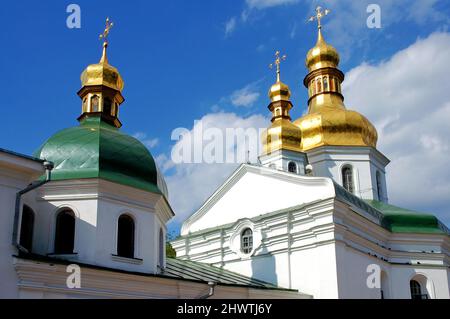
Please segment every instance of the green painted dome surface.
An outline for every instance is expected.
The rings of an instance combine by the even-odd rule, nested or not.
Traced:
[[[434,215],[414,211],[398,207],[374,200],[367,201],[370,205],[383,213],[382,226],[391,231],[391,232],[402,233],[424,233],[445,234],[449,234],[447,227]]]
[[[84,179],[93,178],[99,178],[125,185],[156,193],[162,193],[158,186],[158,170],[155,162],[149,150],[138,140],[121,132],[116,128],[104,122],[99,118],[87,118],[77,126],[60,131],[47,140],[34,154],[35,157],[52,161],[55,165],[52,174],[52,180]]]

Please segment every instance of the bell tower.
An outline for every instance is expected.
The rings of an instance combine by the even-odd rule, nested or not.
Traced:
[[[313,171],[315,176],[329,177],[355,195],[363,199],[386,202],[388,201],[385,173],[385,168],[389,163],[389,159],[376,149],[378,137],[377,130],[369,120],[361,114],[347,109],[344,103],[344,96],[341,90],[341,85],[345,78],[344,73],[338,69],[340,58],[336,49],[325,41],[322,32],[322,19],[331,12],[318,7],[314,16],[309,19],[318,23],[318,35],[316,45],[307,53],[306,64],[308,71],[303,83],[308,90],[308,113],[294,122],[302,131],[301,150],[307,153],[309,163],[313,166]]]
[[[268,107],[272,114],[271,125],[262,135],[263,153],[259,158],[262,165],[296,174],[304,175],[307,162],[306,154],[302,152],[300,148],[301,142],[301,130],[291,122],[290,110],[294,107],[290,100],[291,92],[289,86],[281,81],[280,70],[280,65],[282,61],[286,60],[286,55],[281,56],[278,50],[275,54],[275,59],[274,63],[270,64],[270,68],[276,68],[276,83],[272,85],[269,91],[269,97],[271,101]]]
[[[90,65],[84,70],[81,76],[82,87],[78,93],[79,96],[82,100],[82,114],[78,119],[80,122],[89,117],[99,117],[104,121],[120,129],[122,125],[119,119],[119,106],[124,102],[124,98],[121,93],[124,86],[123,80],[118,70],[109,64],[107,56],[107,49],[109,44],[108,39],[109,33],[114,24],[107,19],[105,29],[99,38],[103,39],[103,52],[99,63]]]

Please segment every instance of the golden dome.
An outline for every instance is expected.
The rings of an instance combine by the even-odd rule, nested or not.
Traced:
[[[322,35],[321,29],[319,28],[317,44],[313,48],[309,50],[306,60],[306,65],[310,72],[315,71],[315,70],[328,67],[335,68],[339,65],[340,58],[338,53],[336,49],[332,46],[326,43]]]
[[[291,122],[291,118],[289,113],[293,106],[290,100],[291,92],[289,86],[282,82],[280,78],[280,65],[282,61],[286,60],[286,55],[281,56],[279,51],[276,51],[275,56],[276,58],[274,63],[269,66],[271,68],[276,65],[276,83],[273,84],[268,92],[271,102],[268,107],[272,114],[271,125],[262,135],[263,151],[263,155],[268,154],[282,149],[300,152],[301,136],[301,130]]]
[[[293,123],[300,128],[302,133],[301,148],[304,152],[317,147],[328,145],[333,146],[363,146],[376,147],[378,136],[376,129],[367,118],[357,112],[333,107],[322,107],[319,112],[307,114]]]
[[[347,110],[344,104],[344,97],[341,90],[341,85],[345,77],[343,73],[338,69],[339,61],[339,55],[336,49],[325,41],[322,35],[321,19],[328,14],[329,10],[322,11],[321,7],[317,7],[317,16],[311,17],[310,21],[318,20],[318,39],[316,45],[307,53],[306,64],[310,72],[305,78],[304,83],[308,90],[309,97],[308,104],[308,114],[293,122],[302,131],[301,150],[306,151],[323,146],[357,146],[376,147],[378,138],[376,129],[367,118],[355,111]]]
[[[272,121],[272,125],[268,129],[264,131],[262,138],[263,144],[263,154],[270,154],[275,151],[282,149],[300,152],[301,138],[302,134],[300,128],[292,123],[290,119],[282,118],[278,118]]]
[[[117,91],[122,91],[124,87],[124,82],[118,70],[114,66],[109,65],[106,52],[108,45],[106,41],[103,46],[103,53],[99,63],[90,65],[85,69],[81,75],[81,81],[83,87],[90,86],[95,86],[102,85],[110,88]]]
[[[281,101],[281,100],[288,101],[291,95],[290,89],[289,86],[284,83],[280,81],[277,81],[276,83],[272,85],[269,91],[269,96],[272,102]]]

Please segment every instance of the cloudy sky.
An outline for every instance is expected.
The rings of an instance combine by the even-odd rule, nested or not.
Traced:
[[[316,27],[306,22],[318,4],[332,11],[324,20],[324,36],[340,51],[342,60],[340,67],[346,74],[344,89],[347,107],[362,113],[374,123],[379,133],[379,149],[392,161],[387,170],[390,203],[417,210],[435,213],[450,226],[450,87],[448,83],[450,48],[450,6],[446,0],[376,0],[381,10],[381,29],[367,28],[367,6],[375,1],[330,0],[316,1],[297,0],[169,1],[158,3],[137,0],[130,4],[118,1],[78,1],[82,11],[81,29],[66,28],[66,3],[50,1],[38,5],[31,1],[18,1],[3,5],[0,14],[0,39],[3,43],[0,61],[3,123],[0,127],[0,147],[30,154],[44,141],[58,130],[75,125],[81,104],[76,94],[80,86],[79,75],[88,64],[97,62],[102,44],[97,40],[106,16],[110,16],[116,25],[111,33],[109,55],[111,64],[119,68],[126,82],[124,93],[126,100],[121,111],[123,130],[141,140],[151,151],[166,176],[172,204],[177,216],[170,226],[173,231],[219,186],[238,164],[178,164],[171,162],[171,154],[180,143],[171,139],[173,130],[177,128],[193,130],[197,120],[202,120],[203,127],[213,127],[222,130],[229,128],[262,128],[267,126],[269,119],[267,91],[276,77],[269,67],[276,49],[289,56],[282,66],[282,80],[291,86],[294,118],[300,117],[306,110],[307,94],[302,82],[307,71],[304,65],[305,54],[315,43]],[[232,153],[236,145],[224,146],[224,154]],[[253,161],[257,154],[249,154]]]

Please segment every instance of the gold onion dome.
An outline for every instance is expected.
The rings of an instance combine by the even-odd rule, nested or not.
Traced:
[[[309,73],[305,78],[304,83],[308,90],[309,97],[308,106],[308,114],[293,122],[300,128],[302,133],[301,150],[306,151],[322,146],[359,146],[376,147],[378,136],[376,129],[367,118],[355,111],[347,110],[344,104],[344,97],[341,90],[341,85],[344,80],[344,74],[338,69],[339,61],[339,54],[335,48],[325,42],[321,30],[321,18],[328,14],[328,10],[323,11],[318,7],[316,16],[311,17],[310,21],[317,20],[319,25],[317,44],[308,52],[306,63]]]
[[[99,63],[89,65],[83,72],[81,76],[82,87],[89,86],[93,86],[102,85],[121,92],[124,87],[124,82],[118,70],[114,67],[109,64],[107,56],[107,50],[108,44],[106,41],[103,45],[103,53]]]
[[[300,151],[301,137],[301,132],[300,128],[293,124],[289,113],[293,106],[290,100],[291,92],[289,86],[280,81],[280,65],[281,61],[286,59],[286,56],[280,56],[280,52],[278,50],[275,55],[276,59],[274,63],[270,65],[271,69],[275,65],[277,69],[277,82],[271,86],[268,94],[271,101],[268,107],[272,114],[271,125],[263,134],[263,154],[270,154],[276,151],[284,149],[285,150]]]
[[[322,35],[321,28],[318,32],[318,37],[316,45],[307,52],[306,65],[310,73],[315,70],[328,67],[335,68],[339,65],[340,59],[339,55],[336,49],[325,41]]]
[[[107,55],[108,43],[108,37],[113,24],[108,18],[106,21],[105,31],[99,36],[103,41],[103,51],[99,63],[90,65],[82,72],[81,77],[82,87],[79,91],[78,94],[82,100],[82,113],[78,120],[81,121],[86,118],[99,117],[104,121],[113,125],[119,129],[122,125],[119,119],[119,107],[125,101],[122,95],[122,91],[124,87],[124,82],[118,70],[109,64]]]

